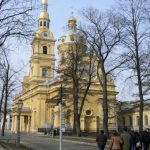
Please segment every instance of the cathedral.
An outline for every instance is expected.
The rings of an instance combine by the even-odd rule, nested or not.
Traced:
[[[62,84],[61,75],[59,72],[55,75],[55,46],[56,41],[52,32],[50,28],[50,19],[49,14],[47,10],[48,6],[48,0],[42,0],[41,11],[38,20],[38,28],[34,35],[33,39],[31,43],[31,48],[30,67],[28,75],[24,76],[22,86],[22,92],[16,95],[13,102],[12,119],[12,125],[11,130],[16,133],[17,129],[17,118],[18,114],[17,103],[20,99],[23,101],[23,106],[21,111],[20,122],[20,128],[21,132],[37,132],[44,128],[60,128],[60,109],[58,105],[58,100],[60,96],[60,88]],[[102,99],[102,90],[100,87],[97,77],[95,77],[94,81],[90,87],[83,109],[80,120],[80,125],[81,131],[87,131],[96,132],[103,128],[103,122]],[[68,27],[66,33],[58,38],[58,46],[57,44],[58,52],[58,68],[64,68],[61,64],[66,55],[64,53],[70,49],[70,46],[74,45],[75,41],[74,38],[78,37],[78,41],[84,48],[85,42],[76,31],[77,21],[73,15],[68,18]],[[115,109],[114,105],[116,100],[116,94],[114,82],[109,75],[108,92],[109,103],[112,107],[109,110],[109,119],[108,121],[109,125],[109,129],[116,129],[117,121],[115,115]],[[65,105],[62,111],[62,122],[65,127],[72,129],[74,120],[74,111],[72,103],[73,97],[70,91],[65,98]]]

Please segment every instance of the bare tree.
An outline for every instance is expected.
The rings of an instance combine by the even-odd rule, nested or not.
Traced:
[[[0,116],[4,115],[3,116],[2,132],[2,136],[4,136],[5,126],[6,120],[6,116],[8,111],[8,107],[9,105],[10,99],[13,94],[19,86],[19,83],[17,79],[17,75],[20,71],[22,69],[20,69],[17,71],[14,70],[10,64],[10,62],[8,58],[8,53],[5,52],[8,50],[4,49],[3,50],[3,55],[0,56],[4,56],[1,59],[1,75],[0,79],[2,88],[1,94],[0,109]]]
[[[33,25],[33,18],[31,14],[32,6],[32,0],[31,1],[25,0],[1,0],[0,3],[0,47],[3,45],[6,40],[10,37],[14,37],[21,38],[19,37],[27,38],[33,34],[33,29],[32,31]]]
[[[144,100],[149,99],[150,97],[149,98],[150,92],[150,49],[149,51],[143,54],[142,59],[141,72],[142,70],[142,78],[143,92],[144,97],[145,96]]]
[[[88,93],[90,87],[93,82],[93,80],[92,80],[95,75],[94,61],[93,53],[91,52],[89,53],[84,41],[85,41],[83,37],[80,37],[78,40],[73,43],[72,44],[69,48],[69,50],[64,52],[66,57],[63,59],[62,57],[61,63],[61,67],[60,72],[64,74],[63,79],[67,85],[71,85],[71,90],[70,88],[69,93],[72,93],[73,101],[74,122],[74,133],[78,136],[80,136],[80,119],[82,112]]]
[[[84,34],[87,38],[87,44],[91,47],[94,52],[96,57],[97,57],[97,75],[100,85],[102,88],[103,96],[102,100],[103,116],[103,127],[106,134],[108,135],[108,91],[108,76],[116,69],[121,66],[124,62],[124,60],[120,60],[121,56],[120,56],[116,53],[118,53],[117,46],[119,46],[121,39],[123,35],[123,24],[121,24],[121,18],[120,18],[115,14],[109,12],[103,13],[96,9],[92,8],[87,8],[89,9],[84,9],[82,12],[82,16],[83,16],[86,22],[82,28],[81,26],[81,29]]]
[[[139,131],[143,131],[143,103],[144,99],[143,94],[144,77],[147,73],[148,66],[149,66],[145,60],[148,47],[147,43],[148,43],[150,35],[150,24],[149,19],[150,15],[149,8],[150,4],[149,1],[143,0],[128,0],[125,2],[121,1],[121,3],[119,9],[118,14],[123,18],[125,27],[124,32],[126,35],[122,41],[123,44],[126,52],[126,57],[128,60],[126,64],[126,68],[128,68],[128,70],[132,70],[135,74],[137,81],[139,99],[140,99],[139,111],[140,121],[139,127]]]

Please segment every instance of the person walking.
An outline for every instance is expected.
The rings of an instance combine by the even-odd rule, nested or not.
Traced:
[[[135,132],[136,140],[135,150],[142,150],[142,144],[140,136],[141,135],[137,132]]]
[[[112,137],[111,136],[110,150],[121,150],[121,145],[123,144],[123,140],[120,135],[117,131],[114,131]]]
[[[124,144],[122,146],[122,150],[130,150],[131,146],[131,135],[127,132],[127,128],[125,126],[123,133],[121,134],[122,140],[123,138]]]
[[[99,135],[96,137],[96,141],[98,145],[99,150],[104,150],[106,145],[107,140],[107,136],[105,135],[103,130],[101,130]]]
[[[131,150],[135,150],[137,139],[135,133],[133,129],[131,129],[129,133],[131,136]]]
[[[143,131],[141,137],[144,148],[144,150],[148,150],[149,148],[148,149],[150,142],[150,132],[148,128],[147,129]]]

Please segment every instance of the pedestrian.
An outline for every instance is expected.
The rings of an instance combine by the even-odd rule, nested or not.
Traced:
[[[110,149],[111,150],[121,150],[121,145],[123,144],[123,140],[120,135],[117,131],[114,131],[111,138]]]
[[[142,150],[142,144],[140,136],[141,135],[137,132],[135,132],[136,141],[135,150]]]
[[[135,150],[136,144],[137,140],[136,142],[136,137],[135,133],[133,129],[130,129],[132,130],[128,133],[131,135],[131,150]]]
[[[122,147],[122,150],[130,150],[131,146],[131,135],[127,132],[127,128],[125,127],[122,134],[121,133],[122,140],[123,138],[124,143]]]
[[[102,129],[96,138],[96,141],[98,145],[99,150],[104,150],[106,145],[107,140],[107,136],[105,135],[103,130]]]
[[[144,150],[147,150],[149,146],[150,142],[150,133],[148,128],[146,129],[142,132],[141,138],[144,148]]]
[[[148,150],[150,150],[150,129],[149,128],[147,129],[148,135]]]

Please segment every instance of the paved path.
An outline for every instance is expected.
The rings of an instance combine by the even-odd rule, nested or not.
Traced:
[[[47,136],[43,137],[34,135],[22,135],[21,142],[23,144],[29,147],[33,148],[33,150],[59,150],[59,139],[54,139]],[[86,143],[81,144],[73,142],[66,140],[64,141],[63,142],[62,150],[97,150],[97,148],[98,147],[89,145]]]
[[[34,150],[59,150],[59,137],[54,137],[54,138],[49,135],[39,134],[21,134],[21,144],[22,144],[33,149]],[[95,141],[95,138],[84,137],[80,137],[66,136],[67,137],[63,137],[63,143],[62,150],[98,150],[97,145]],[[5,137],[12,138],[12,139],[16,139],[16,134],[14,134],[10,132],[6,132]],[[0,146],[0,150],[3,150],[5,149],[1,149],[1,147]],[[105,149],[107,150],[107,148]]]
[[[0,150],[5,150],[1,145],[0,146]]]

